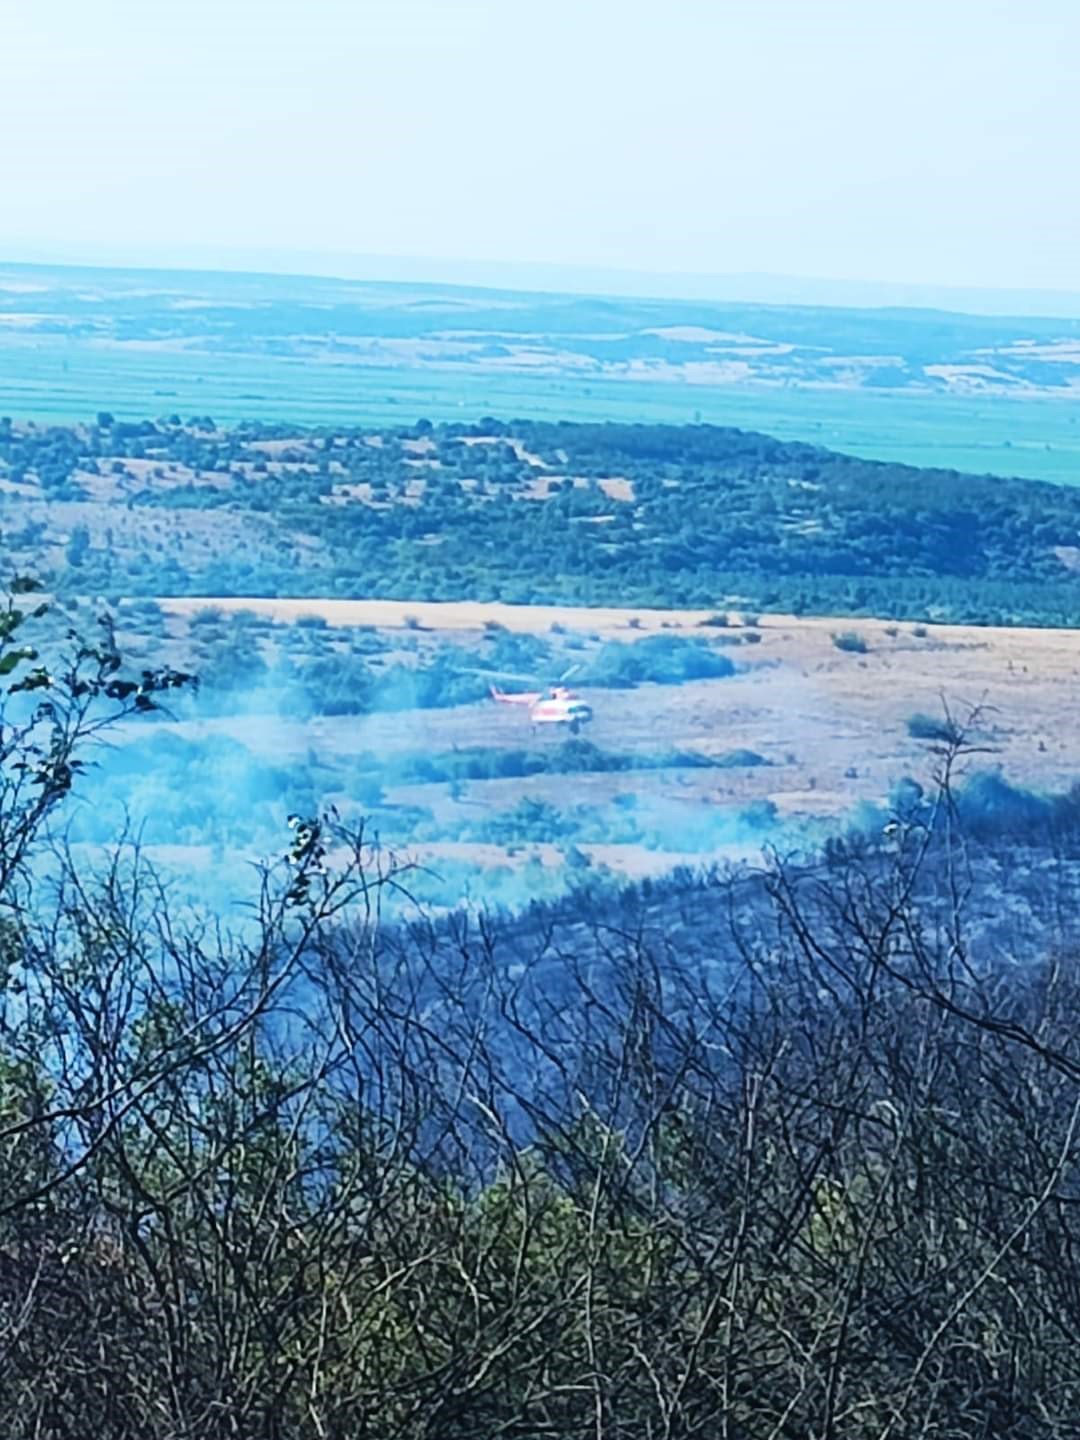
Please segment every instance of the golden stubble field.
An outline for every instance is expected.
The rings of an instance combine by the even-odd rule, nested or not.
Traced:
[[[757,623],[761,643],[728,649],[740,672],[727,680],[587,692],[596,714],[587,736],[607,748],[652,750],[667,746],[716,754],[739,748],[753,749],[772,763],[756,768],[495,780],[470,784],[465,799],[440,801],[443,814],[475,814],[478,806],[504,807],[523,794],[562,803],[606,805],[621,790],[641,790],[672,801],[674,814],[691,814],[698,807],[734,808],[764,798],[792,817],[839,817],[863,800],[879,802],[905,774],[926,782],[935,764],[926,744],[908,736],[907,721],[916,711],[941,716],[944,703],[962,718],[974,704],[983,706],[982,738],[988,749],[969,763],[999,768],[1013,782],[1047,790],[1067,788],[1080,773],[1080,631],[915,625],[910,623],[765,615]],[[332,625],[372,625],[388,629],[422,627],[431,640],[466,641],[492,620],[510,630],[546,633],[554,624],[573,632],[628,641],[661,630],[708,636],[718,632],[699,626],[712,612],[342,600],[177,599],[160,602],[179,616],[207,606],[257,611],[283,621],[318,613]],[[341,752],[424,747],[542,745],[557,743],[549,734],[533,735],[524,715],[482,702],[446,710],[301,722],[220,721],[277,756],[314,748]],[[838,650],[832,636],[855,630],[868,644],[865,655]],[[396,800],[431,804],[431,786],[398,788]]]

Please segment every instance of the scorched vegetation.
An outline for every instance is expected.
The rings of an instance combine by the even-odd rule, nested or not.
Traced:
[[[1080,1185],[1080,1049],[1076,1028],[1076,805],[1025,807],[1001,787],[975,812],[956,783],[957,767],[979,742],[965,722],[936,739],[933,783],[898,796],[887,824],[800,859],[537,905],[514,920],[384,921],[383,899],[410,888],[410,868],[324,817],[295,815],[261,874],[257,902],[232,929],[178,904],[134,847],[121,845],[92,865],[76,861],[62,834],[70,781],[92,740],[185,686],[183,674],[125,670],[108,634],[48,669],[29,650],[27,613],[13,600],[0,635],[3,696],[0,804],[0,1411],[9,1440],[190,1440],[197,1436],[396,1440],[501,1436],[629,1439],[801,1437],[1072,1437],[1079,1407],[1076,1201]]]

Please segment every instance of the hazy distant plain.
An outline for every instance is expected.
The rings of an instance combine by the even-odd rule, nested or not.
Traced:
[[[878,459],[1080,483],[1080,323],[1074,320],[1006,319],[913,311],[866,311],[542,295],[436,286],[367,284],[287,277],[0,266],[0,413],[24,419],[73,421],[107,410],[124,419],[210,414],[215,420],[377,425],[500,416],[736,425]]]

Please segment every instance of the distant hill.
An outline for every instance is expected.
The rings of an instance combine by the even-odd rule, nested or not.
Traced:
[[[808,613],[865,614],[982,623],[1080,625],[1080,491],[1064,487],[872,462],[751,432],[713,427],[484,421],[375,430],[262,425],[219,428],[211,417],[126,423],[102,413],[95,424],[66,428],[0,422],[0,528],[10,565],[44,575],[68,592],[121,595],[288,595],[706,607],[727,605]]]
[[[1014,318],[903,306],[846,306],[503,290],[476,286],[350,281],[314,277],[166,271],[122,271],[0,264],[0,333],[10,343],[57,338],[123,347],[177,348],[204,354],[287,354],[312,362],[356,365],[466,366],[478,372],[522,370],[605,378],[654,378],[720,385],[750,381],[802,386],[915,388],[927,392],[1019,393],[1030,390],[1080,394],[1080,318]]]

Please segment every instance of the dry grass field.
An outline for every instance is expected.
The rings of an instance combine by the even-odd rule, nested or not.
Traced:
[[[1045,790],[1068,788],[1080,770],[1080,632],[933,626],[766,615],[755,623],[761,643],[731,649],[739,673],[728,679],[587,692],[596,714],[588,738],[609,749],[653,751],[662,746],[717,755],[739,748],[755,751],[770,763],[757,767],[498,779],[470,782],[456,799],[443,786],[408,785],[389,792],[396,803],[429,805],[447,823],[510,807],[523,797],[601,807],[630,791],[671,813],[666,858],[595,846],[594,858],[633,873],[677,862],[679,827],[717,820],[756,800],[769,800],[790,819],[836,819],[849,814],[860,801],[882,802],[900,777],[929,778],[935,764],[926,742],[911,738],[906,723],[916,712],[940,716],[945,703],[962,718],[971,706],[983,706],[981,738],[986,750],[969,761],[975,767],[998,767],[1014,782]],[[524,747],[557,744],[552,734],[532,734],[526,715],[484,702],[440,710],[294,721],[238,717],[205,722],[274,757],[428,748],[437,752],[465,746]],[[661,629],[709,635],[715,630],[698,628],[708,613],[375,601],[220,600],[211,602],[222,610],[247,609],[285,621],[317,613],[333,625],[374,625],[381,628],[424,629],[426,641],[466,642],[490,621],[516,631],[549,632],[553,624],[571,632],[627,640]],[[854,630],[867,643],[865,654],[838,650],[832,636]],[[163,600],[161,605],[178,616],[209,604],[206,600]],[[465,847],[431,847],[429,859],[450,851],[466,859]],[[728,848],[718,838],[717,853],[747,849],[746,841]]]

